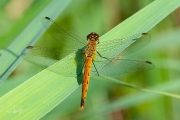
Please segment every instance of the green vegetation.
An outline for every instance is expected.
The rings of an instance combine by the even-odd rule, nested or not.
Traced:
[[[180,0],[158,0],[154,1],[150,0],[126,1],[114,1],[114,2],[90,0],[86,1],[81,0],[73,1],[62,1],[56,0],[52,2],[45,2],[41,0],[28,3],[24,2],[21,12],[13,12],[13,1],[8,1],[2,0],[0,3],[1,9],[0,13],[1,17],[0,27],[0,45],[1,49],[0,63],[1,65],[0,70],[1,80],[10,77],[0,85],[0,113],[0,119],[6,119],[10,120],[16,119],[20,120],[29,119],[40,119],[45,120],[54,119],[83,119],[102,120],[107,119],[112,120],[121,118],[127,120],[141,119],[152,120],[176,120],[180,117],[178,112],[179,106],[179,92],[179,73],[180,69],[179,64],[179,47],[180,41],[179,28],[178,10],[174,11],[180,4]],[[25,61],[21,62],[23,51],[26,46],[35,44],[38,46],[61,49],[63,51],[64,48],[55,41],[49,34],[45,32],[45,29],[41,23],[41,17],[48,16],[54,19],[60,25],[85,39],[87,34],[93,31],[102,35],[99,41],[111,40],[126,37],[137,33],[148,32],[151,36],[151,42],[141,50],[126,57],[131,58],[149,60],[156,65],[154,70],[117,76],[113,81],[107,77],[92,77],[90,83],[88,94],[84,111],[79,111],[79,107],[81,92],[81,88],[78,83],[76,78],[63,76],[46,70],[39,72],[41,69]],[[59,61],[60,64],[67,62],[66,58]],[[164,94],[170,97],[157,94],[156,93]],[[138,90],[151,91],[145,92]],[[12,74],[8,71],[14,71]],[[110,82],[116,83],[111,84]],[[165,93],[160,93],[161,91]]]

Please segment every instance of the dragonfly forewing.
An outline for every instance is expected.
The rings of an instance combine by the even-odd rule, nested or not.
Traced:
[[[139,50],[149,43],[151,40],[151,36],[147,33],[142,33],[142,36],[140,38],[136,39],[133,39],[136,41],[134,42],[127,48],[120,53],[119,56],[123,56],[128,55],[135,52]]]
[[[116,39],[103,42],[99,42],[101,43],[97,46],[97,51],[103,56],[105,56],[111,58],[112,58],[118,55],[127,55],[136,51],[140,49],[144,46],[149,43],[151,39],[149,34],[145,33],[138,33],[140,34],[136,34],[125,38],[120,39]]]
[[[50,18],[49,17],[45,17],[43,18],[42,19],[42,23],[47,30],[56,41],[57,41],[62,45],[70,49],[76,49],[74,50],[80,49],[86,45],[86,41],[78,36],[72,33],[60,26],[56,23]]]

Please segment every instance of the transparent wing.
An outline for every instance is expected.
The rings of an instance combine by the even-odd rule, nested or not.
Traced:
[[[52,19],[48,17],[44,17],[43,19],[42,17],[42,23],[47,30],[55,40],[56,40],[61,44],[66,47],[72,49],[76,49],[76,50],[81,48],[85,46],[86,44],[85,40],[84,40],[78,36],[68,31],[60,26],[56,23]]]
[[[56,50],[46,48],[29,46],[27,48],[29,51],[25,57],[26,60],[34,64],[47,69],[53,72],[67,76],[74,76],[74,77],[81,73],[83,69],[84,60],[82,54],[78,49],[79,49],[83,48],[86,44],[83,39],[69,32],[55,23],[52,19],[48,17],[43,17],[42,22],[45,27],[50,34],[61,44],[71,49],[74,49],[78,50],[77,53],[75,54],[68,55],[66,58],[62,59],[64,57],[61,52],[60,52]],[[119,55],[126,55],[140,49],[141,47],[146,45],[150,40],[150,36],[146,33],[140,33],[142,34],[137,34],[126,38],[109,41],[100,43],[97,48],[99,52],[102,56],[109,57],[113,57]],[[97,62],[93,62],[96,64],[92,66],[92,71],[93,71],[91,75],[95,73],[97,70],[100,74],[113,75],[124,73],[146,70],[154,69],[154,65],[150,62],[146,61],[135,60],[125,59],[114,59],[104,60],[103,58],[99,57],[98,58]],[[66,51],[66,55],[72,52],[71,50],[70,51]],[[61,60],[61,62],[58,61]]]
[[[142,33],[138,34],[131,36],[121,39],[117,39],[104,42],[100,43],[97,47],[97,51],[103,56],[107,57],[111,57],[111,58],[118,55],[127,55],[136,51],[140,49],[144,46],[150,42],[151,38],[149,34],[145,33]]]
[[[129,59],[114,59],[110,60],[104,60],[103,63],[98,61],[93,63],[98,66],[98,68],[96,67],[99,74],[108,75],[110,76],[115,75],[126,73],[130,73],[134,72],[150,70],[154,68],[154,64],[148,61],[135,60]],[[93,72],[94,74],[95,70],[93,67]]]
[[[79,51],[75,54],[68,55],[68,56],[62,59],[61,58],[61,52],[60,52],[56,50],[39,47],[30,47],[27,49],[30,49],[29,53],[26,54],[24,58],[28,61],[34,64],[43,68],[47,68],[47,70],[66,76],[71,76],[75,77],[81,73],[82,73],[83,69],[84,61],[83,55],[81,51]],[[99,74],[110,75],[116,75],[124,73],[136,72],[139,71],[150,70],[154,68],[154,66],[151,62],[147,61],[136,60],[126,59],[115,59],[117,58],[107,60],[102,58],[101,57],[101,61],[99,58],[99,61],[94,61],[94,66],[92,63],[92,70],[91,75],[97,74],[97,70]],[[60,62],[58,61],[61,60]]]
[[[60,51],[46,48],[34,46],[29,46],[27,47],[26,47],[28,51],[28,52],[24,57],[26,60],[32,63],[41,67],[46,68],[51,65],[55,63],[60,60],[61,51],[60,53]]]
[[[27,47],[29,49],[29,51],[24,57],[27,61],[43,68],[47,68],[49,70],[53,72],[67,76],[74,76],[74,77],[81,73],[83,66],[82,68],[83,63],[83,59],[82,55],[78,53],[77,55],[75,54],[70,55],[66,57],[63,60],[61,57],[61,52],[56,50],[40,47],[36,47],[31,46]],[[81,55],[81,57],[79,56],[78,58],[78,55]],[[57,62],[60,60],[61,60],[61,62]],[[51,66],[52,65],[54,66]]]

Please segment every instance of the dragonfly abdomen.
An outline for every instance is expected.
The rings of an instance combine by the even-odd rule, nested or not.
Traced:
[[[90,79],[90,74],[92,62],[92,59],[93,61],[92,57],[87,57],[85,62],[84,73],[82,84],[82,94],[80,106],[80,110],[83,110],[84,108],[85,101],[88,89],[88,87]]]

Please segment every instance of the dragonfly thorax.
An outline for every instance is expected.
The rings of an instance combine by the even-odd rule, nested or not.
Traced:
[[[92,59],[95,54],[96,52],[96,47],[97,43],[96,42],[98,41],[93,40],[95,41],[89,40],[88,44],[86,46],[85,53],[85,57],[92,57]],[[93,37],[92,39],[94,39]]]

